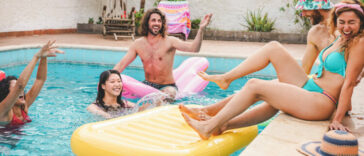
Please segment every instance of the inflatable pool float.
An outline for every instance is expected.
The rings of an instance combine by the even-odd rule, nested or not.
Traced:
[[[196,74],[201,71],[205,71],[208,67],[209,63],[207,59],[203,57],[192,57],[187,59],[177,68],[173,70],[173,74],[176,84],[178,88],[178,93],[177,98],[181,98],[187,95],[200,92],[206,87],[209,82],[204,80]],[[139,98],[143,97],[148,94],[155,92],[159,92],[159,90],[143,83],[127,75],[121,74],[123,82],[123,97],[131,99]]]
[[[176,105],[168,105],[159,107],[142,112],[109,120],[93,123],[86,124],[76,129],[71,138],[71,144],[72,152],[77,155],[122,155],[145,156],[156,155],[161,156],[198,155],[228,155],[249,144],[255,138],[258,133],[258,127],[254,126],[226,131],[222,135],[214,136],[207,140],[201,140],[197,133],[191,128],[187,124],[184,120]]]
[[[4,79],[5,77],[6,79],[6,75],[5,72],[4,72],[0,70],[0,81]]]

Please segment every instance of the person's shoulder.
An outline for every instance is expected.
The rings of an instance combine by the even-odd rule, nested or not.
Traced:
[[[99,109],[99,107],[95,104],[97,103],[91,103],[86,109],[90,111],[90,110]]]
[[[132,43],[137,44],[144,44],[142,43],[146,42],[146,38],[145,37],[142,37],[135,39],[136,40]]]
[[[357,43],[354,44],[356,45],[353,45],[360,49],[361,52],[359,52],[364,54],[363,52],[364,48],[363,44],[364,46],[364,35],[359,38],[358,39]]]
[[[315,24],[317,25],[313,25],[309,30],[308,35],[318,35],[320,33],[328,33],[328,27],[326,25],[322,24]]]
[[[355,53],[356,56],[364,56],[364,52],[363,54],[364,48],[364,36],[361,36],[361,37],[356,40],[358,41],[354,41],[354,45],[353,43],[352,46],[351,45],[350,50],[351,48],[350,53]]]

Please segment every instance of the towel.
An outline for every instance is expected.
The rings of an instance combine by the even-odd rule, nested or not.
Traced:
[[[188,6],[188,2],[186,1],[161,1],[158,6],[158,9],[165,13],[167,21],[168,32],[169,34],[178,33],[183,33],[187,39],[189,34],[191,30],[191,26],[190,13]]]

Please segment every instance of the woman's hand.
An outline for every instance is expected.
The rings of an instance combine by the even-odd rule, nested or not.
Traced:
[[[35,57],[39,58],[54,57],[56,56],[56,52],[57,53],[63,54],[64,52],[58,49],[55,49],[58,47],[54,46],[55,41],[48,41],[48,43],[43,46],[40,51],[35,54]]]
[[[151,104],[149,103],[144,103],[139,107],[138,112],[143,111],[148,108]]]
[[[330,123],[329,128],[331,130],[340,130],[350,132],[350,129],[344,126],[344,125],[337,121],[332,121],[332,123]]]

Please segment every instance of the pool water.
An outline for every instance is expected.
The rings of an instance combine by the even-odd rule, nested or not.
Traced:
[[[72,134],[75,129],[84,124],[97,121],[104,120],[104,119],[89,113],[85,108],[95,100],[97,92],[97,86],[99,74],[105,70],[111,69],[114,66],[108,65],[82,64],[67,63],[48,63],[48,75],[47,80],[38,97],[29,110],[29,116],[33,121],[15,130],[5,130],[0,126],[0,151],[1,155],[73,155],[70,146],[70,139]],[[233,94],[241,88],[250,77],[244,77],[233,82],[230,86],[228,90],[221,90],[215,83],[210,83],[203,92],[180,99],[176,103],[182,102],[189,103],[193,103],[205,105],[211,104]],[[142,69],[138,68],[128,68],[122,73],[133,77],[138,80],[144,80],[144,74]],[[15,75],[18,77],[26,65],[17,65],[0,69],[9,75]],[[28,83],[26,90],[29,90],[35,79],[36,71],[36,67]],[[238,155],[241,151],[236,151],[233,155]],[[273,77],[269,77],[265,79],[270,79]]]

